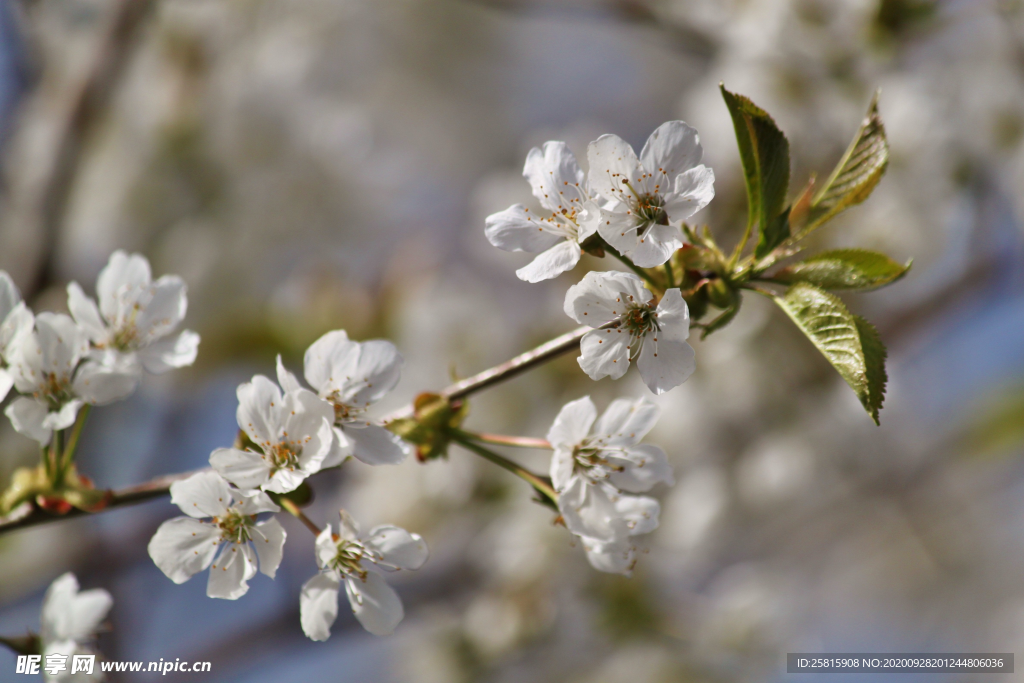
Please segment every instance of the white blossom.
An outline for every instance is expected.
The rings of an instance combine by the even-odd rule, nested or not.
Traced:
[[[361,536],[355,521],[343,511],[338,535],[333,535],[329,524],[316,539],[316,558],[320,572],[303,585],[300,597],[300,613],[302,628],[308,637],[317,641],[327,640],[337,615],[339,591],[343,582],[354,615],[366,630],[376,635],[391,634],[405,615],[399,596],[382,578],[381,572],[419,569],[428,558],[428,548],[420,536],[391,525],[374,527],[367,536]]]
[[[14,378],[8,367],[14,351],[21,342],[32,331],[34,320],[33,315],[22,300],[19,291],[6,271],[0,271],[0,401],[4,400],[14,384]]]
[[[330,406],[310,391],[300,387],[284,392],[271,380],[256,374],[251,382],[241,384],[236,391],[239,403],[236,415],[237,422],[252,444],[244,449],[234,448],[218,448],[211,454],[210,463],[223,477],[243,490],[260,489],[284,494],[297,488],[305,478],[320,470],[331,451],[335,437],[331,425],[333,414]]]
[[[656,445],[639,443],[655,424],[659,411],[655,405],[645,400],[619,399],[613,402],[598,420],[596,407],[588,396],[564,405],[546,436],[554,449],[550,473],[553,485],[559,495],[558,507],[567,528],[581,538],[592,565],[599,570],[629,573],[635,553],[629,536],[648,533],[657,527],[660,508],[656,500],[647,496],[631,495],[646,492],[658,483],[674,484],[674,479],[664,451]]]
[[[366,417],[366,410],[386,395],[399,381],[403,359],[391,342],[380,340],[358,342],[350,340],[343,329],[326,333],[307,349],[304,359],[304,373],[307,381],[332,408],[337,442],[334,452],[347,448],[362,462],[372,465],[401,463],[411,452],[411,447],[385,428]],[[284,367],[278,358],[278,380],[286,392],[301,388],[298,379]],[[341,458],[332,456],[325,467],[341,463]]]
[[[48,588],[42,605],[40,642],[42,656],[61,655],[67,657],[67,668],[53,675],[44,672],[44,679],[51,683],[94,683],[105,679],[99,667],[95,666],[92,675],[81,672],[71,673],[71,658],[75,655],[95,655],[91,645],[100,626],[113,604],[111,595],[104,589],[93,589],[80,592],[76,576],[69,572],[57,578]]]
[[[535,214],[521,204],[516,204],[504,211],[493,214],[486,219],[485,235],[494,246],[507,251],[522,251],[540,254],[531,263],[515,272],[520,279],[530,282],[536,282],[552,278],[574,267],[582,256],[580,244],[596,231],[599,210],[590,193],[585,177],[574,156],[563,141],[548,141],[540,148],[532,148],[527,156],[523,174],[546,213]]]
[[[598,230],[605,240],[640,267],[653,267],[663,264],[684,243],[680,224],[708,204],[714,196],[714,175],[712,170],[700,163],[703,153],[696,130],[681,121],[670,121],[659,126],[648,139],[638,159],[632,147],[616,135],[603,135],[588,146],[589,181],[592,188],[605,199],[598,221]]]
[[[689,312],[678,288],[668,289],[659,302],[654,302],[652,294],[638,277],[630,273],[613,272],[590,272],[567,292],[564,305],[565,313],[581,324],[596,328],[582,337],[579,364],[589,377],[596,380],[609,376],[616,380],[626,373],[631,359],[635,359],[642,378],[652,392],[659,395],[683,383],[695,370],[694,351],[686,341],[689,335]]]
[[[102,357],[90,351],[88,338],[84,330],[67,315],[44,312],[35,317],[35,330],[23,336],[12,352],[9,368],[18,391],[26,395],[13,401],[4,411],[17,431],[45,445],[49,443],[53,431],[67,428],[74,423],[77,413],[83,404],[105,404],[125,397],[133,391],[137,383],[137,376],[121,359]]]
[[[273,579],[282,558],[286,532],[274,517],[258,522],[253,520],[258,513],[279,512],[280,508],[262,491],[246,492],[231,488],[227,482],[215,472],[205,471],[170,485],[171,499],[186,515],[170,519],[161,524],[148,545],[148,551],[155,564],[175,583],[183,583],[199,572],[210,566],[207,595],[214,598],[236,599],[247,593],[249,580],[259,571]]]
[[[99,305],[85,294],[75,281],[68,285],[68,304],[70,312],[97,348],[109,351],[115,362],[156,373],[191,365],[196,358],[200,337],[195,332],[188,330],[173,334],[185,315],[187,307],[186,285],[179,276],[165,275],[153,282],[149,262],[144,256],[118,250],[111,255],[108,263],[99,274],[96,287]]]

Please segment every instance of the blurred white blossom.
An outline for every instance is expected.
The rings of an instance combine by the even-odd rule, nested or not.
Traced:
[[[668,289],[656,306],[652,294],[638,277],[629,273],[613,272],[590,272],[577,284],[569,288],[564,303],[565,313],[581,324],[596,328],[582,337],[579,364],[591,379],[597,380],[607,376],[617,380],[625,374],[631,359],[635,358],[642,378],[652,392],[659,395],[683,383],[695,371],[694,351],[686,341],[689,335],[689,312],[678,288]]]
[[[210,463],[223,477],[243,490],[260,488],[267,491],[286,493],[298,487],[306,477],[320,470],[332,449],[335,437],[330,424],[333,416],[330,406],[310,391],[300,387],[284,392],[271,380],[261,375],[255,375],[251,382],[241,384],[236,391],[239,403],[236,415],[237,423],[253,445],[245,448],[218,448],[210,455]]]
[[[342,512],[337,538],[328,524],[316,539],[316,558],[320,572],[303,585],[300,600],[301,624],[306,635],[313,640],[322,641],[328,638],[338,610],[338,594],[343,581],[353,613],[366,630],[376,635],[386,635],[392,633],[404,616],[401,600],[385,581],[380,571],[417,570],[427,561],[428,548],[419,535],[391,525],[377,526],[366,536],[360,536],[358,525],[348,514]]]
[[[215,472],[200,472],[171,485],[171,499],[187,516],[176,517],[162,523],[150,541],[148,551],[155,564],[175,583],[183,583],[200,571],[211,567],[206,594],[212,598],[236,599],[248,592],[248,581],[256,574],[258,561],[259,570],[273,579],[282,558],[286,532],[274,517],[258,522],[254,518],[260,513],[281,511],[263,491],[243,492],[233,488]]]
[[[580,260],[582,253],[580,244],[596,232],[599,210],[590,193],[585,177],[574,156],[565,143],[560,141],[549,141],[541,148],[532,148],[528,154],[523,174],[529,182],[534,195],[549,215],[530,214],[530,210],[521,204],[516,204],[505,210],[491,215],[486,219],[485,234],[492,245],[507,251],[522,251],[540,254],[528,265],[516,271],[517,277],[531,283],[553,278],[573,268]]]
[[[639,267],[661,266],[683,245],[682,222],[706,206],[714,196],[714,172],[700,162],[704,154],[696,130],[681,121],[669,121],[658,127],[648,139],[638,159],[631,146],[616,135],[603,135],[589,145],[588,154],[590,186],[606,201],[598,214],[589,216],[605,240]]]
[[[171,336],[186,314],[187,306],[186,285],[179,276],[165,275],[153,282],[149,262],[144,256],[117,250],[111,254],[108,263],[99,274],[96,287],[100,305],[87,296],[76,282],[68,284],[68,306],[72,315],[96,347],[111,352],[114,363],[158,373],[190,365],[194,362],[198,351],[199,335],[189,330]]]
[[[21,299],[20,293],[8,273],[0,270],[0,401],[4,400],[14,384],[14,378],[8,367],[14,350],[24,337],[31,332],[34,320],[31,312]]]
[[[74,574],[69,572],[57,578],[49,587],[44,598],[41,615],[41,654],[45,657],[51,655],[62,655],[68,658],[66,668],[53,675],[44,672],[44,679],[50,683],[96,683],[105,679],[99,666],[94,666],[92,674],[81,672],[72,674],[71,659],[74,655],[95,655],[91,645],[100,626],[113,604],[112,596],[104,589],[79,590],[79,584]]]

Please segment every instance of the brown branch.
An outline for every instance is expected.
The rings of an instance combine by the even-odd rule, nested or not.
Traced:
[[[171,484],[189,477],[199,472],[208,471],[209,467],[205,469],[161,476],[137,485],[110,491],[110,499],[106,506],[97,512],[142,502],[167,495]],[[38,508],[27,502],[5,517],[0,517],[0,534],[45,523],[60,521],[95,513],[88,512],[75,508],[63,515],[54,514]]]

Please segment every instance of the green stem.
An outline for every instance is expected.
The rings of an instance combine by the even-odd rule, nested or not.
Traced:
[[[64,473],[60,465],[61,437],[62,431],[54,431],[51,436],[51,439],[47,453],[49,475],[51,483],[54,488],[58,488],[62,485]]]
[[[667,281],[667,289],[671,289],[676,287],[675,279],[673,270],[671,264],[671,259],[670,259],[664,263]]]
[[[91,404],[85,404],[79,412],[69,438],[63,452],[61,468],[62,473],[66,471],[74,459],[81,434],[91,408]]]
[[[548,450],[552,449],[551,443],[544,439],[535,438],[471,432],[465,431],[464,433],[470,438],[478,442],[499,445],[514,447]]]
[[[729,261],[728,270],[732,271],[736,265],[744,249],[752,234],[752,230],[754,222],[753,220],[749,220],[744,232],[743,236],[734,249]]]
[[[611,254],[654,288],[660,291],[662,287],[646,270],[637,266],[619,252],[605,240],[601,238],[602,247],[606,252]]]
[[[321,531],[317,525],[305,515],[299,507],[292,501],[286,498],[281,498],[279,501],[280,506],[297,518],[316,536],[320,535]]]
[[[473,435],[457,429],[451,429],[449,433],[454,441],[466,449],[501,467],[518,476],[529,483],[557,509],[558,495],[551,485],[543,478],[508,459],[473,442]]]

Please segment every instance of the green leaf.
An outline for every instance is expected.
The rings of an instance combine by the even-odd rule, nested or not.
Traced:
[[[806,282],[825,289],[838,290],[864,290],[877,288],[891,283],[903,277],[910,269],[912,260],[902,265],[881,253],[858,249],[840,249],[824,252],[811,257],[802,262],[785,267],[772,276],[772,280],[787,284]]]
[[[729,92],[720,83],[720,88],[733,121],[745,177],[749,207],[748,230],[756,222],[759,226],[759,235],[754,257],[761,259],[790,236],[788,221],[782,215],[789,183],[789,142],[770,116],[746,97]]]
[[[887,354],[875,329],[868,323],[849,312],[842,301],[835,296],[810,284],[801,282],[790,288],[785,295],[773,297],[776,302],[836,369],[854,391],[876,424],[884,396],[886,377],[884,365]]]
[[[806,218],[807,222],[800,234],[804,236],[846,209],[862,202],[870,195],[887,168],[889,157],[889,150],[884,127],[878,112],[878,91],[873,97],[866,116],[851,144],[828,180],[812,201],[811,208]]]

